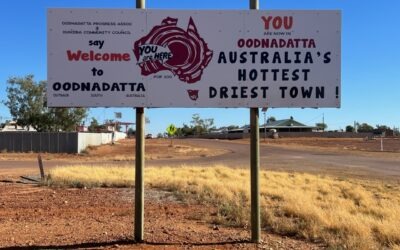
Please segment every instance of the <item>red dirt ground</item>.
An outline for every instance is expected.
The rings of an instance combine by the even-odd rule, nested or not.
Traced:
[[[215,225],[210,223],[216,215],[216,209],[209,206],[190,204],[177,200],[171,193],[153,190],[147,190],[145,196],[145,243],[138,244],[133,241],[133,205],[134,189],[55,189],[24,184],[8,183],[0,183],[0,248],[66,248],[75,249],[79,248],[104,249],[114,248],[131,249],[153,249],[157,248],[176,249],[200,248],[205,249],[256,249],[257,245],[249,243],[249,230],[244,228],[232,228]],[[257,248],[272,249],[321,249],[324,245],[311,243],[277,235],[264,233],[262,235],[262,242]]]
[[[271,249],[322,249],[324,245],[299,240],[265,232],[262,235],[262,242],[259,246],[249,243],[249,228],[232,228],[212,224],[216,215],[216,208],[208,206],[179,201],[169,193],[155,190],[146,190],[145,213],[145,243],[138,244],[133,241],[133,189],[55,189],[24,184],[0,182],[0,248],[15,248],[19,249],[36,248],[86,248],[105,249],[112,248],[133,249],[175,248],[228,249],[254,249],[258,248]],[[309,147],[314,150],[336,150],[354,153],[360,153],[380,150],[380,140],[366,141],[359,139],[348,139],[284,138],[276,140],[270,139],[265,142],[260,142],[285,147]],[[134,157],[133,140],[126,140],[114,146],[108,145],[90,149],[83,155],[61,155],[44,154],[44,160],[58,159],[92,161],[96,159],[105,160],[101,157],[117,157],[113,160],[123,160],[127,157]],[[222,153],[200,148],[193,148],[185,144],[168,147],[169,140],[148,140],[146,149],[149,157],[183,157],[187,159]],[[17,170],[10,169],[0,172],[0,179],[14,180],[26,170],[22,169]],[[37,154],[22,154],[0,153],[0,159],[35,159]],[[398,155],[400,144],[399,139],[385,139],[384,147]],[[244,140],[237,143],[249,143]]]

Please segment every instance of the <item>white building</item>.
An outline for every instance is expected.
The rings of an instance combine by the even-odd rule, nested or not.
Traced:
[[[17,125],[16,121],[9,121],[11,122],[6,122],[5,126],[2,128],[0,128],[0,132],[14,132],[31,131],[36,131],[32,126],[26,127],[24,127]]]

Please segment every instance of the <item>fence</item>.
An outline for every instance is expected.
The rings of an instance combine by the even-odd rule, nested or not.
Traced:
[[[112,133],[89,133],[67,132],[0,132],[0,152],[38,152],[61,153],[79,153],[89,145],[98,145],[110,143],[112,139]],[[115,141],[125,137],[125,133],[116,132],[115,135]]]

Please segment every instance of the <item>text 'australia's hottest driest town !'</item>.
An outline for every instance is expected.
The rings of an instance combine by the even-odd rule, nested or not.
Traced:
[[[2,2],[0,25],[3,36],[0,42],[1,58],[0,83],[0,249],[257,249],[286,250],[353,249],[358,250],[381,249],[400,250],[400,86],[398,78],[400,36],[398,32],[400,2],[396,0],[385,1],[239,0],[224,1],[146,0],[94,1],[7,0]]]

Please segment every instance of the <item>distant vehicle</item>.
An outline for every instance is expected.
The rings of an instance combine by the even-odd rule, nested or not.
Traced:
[[[145,137],[145,139],[152,139],[152,134],[147,134]]]

